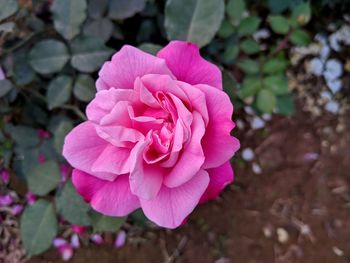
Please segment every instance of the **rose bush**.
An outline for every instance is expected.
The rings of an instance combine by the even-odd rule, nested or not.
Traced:
[[[150,220],[163,227],[172,228],[178,227],[198,204],[216,198],[226,185],[233,181],[233,171],[230,164],[230,159],[239,147],[239,141],[229,134],[235,125],[232,119],[233,107],[228,96],[222,90],[221,70],[201,57],[197,46],[188,42],[172,41],[155,56],[150,55],[130,46],[125,46],[103,65],[96,83],[97,93],[86,109],[88,120],[73,129],[66,137],[62,154],[74,168],[73,175],[73,183],[77,190],[92,207],[99,212],[111,216],[124,216],[141,207],[144,213]]]

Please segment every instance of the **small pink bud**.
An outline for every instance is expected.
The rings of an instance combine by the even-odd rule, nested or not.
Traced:
[[[71,228],[71,230],[75,233],[82,235],[83,234],[87,231],[87,227],[78,225],[72,225]]]
[[[0,172],[0,177],[1,181],[5,184],[8,184],[10,180],[10,174],[8,170],[4,169]]]
[[[114,244],[116,248],[120,248],[124,246],[126,239],[126,232],[122,230],[120,231],[119,231],[115,240],[115,244]]]
[[[103,243],[104,243],[103,237],[99,234],[92,234],[90,237],[90,238],[95,244],[100,245]]]
[[[46,158],[45,155],[41,154],[40,153],[38,157],[38,161],[41,165],[42,164],[46,162]]]
[[[6,79],[6,77],[4,72],[2,68],[0,66],[0,80],[2,80]]]
[[[67,244],[67,241],[65,239],[58,237],[59,238],[55,238],[53,241],[53,245],[56,249],[57,248],[66,244]]]
[[[67,181],[70,175],[71,171],[71,166],[69,164],[65,163],[64,163],[60,165],[61,179],[62,183],[63,182]]]
[[[68,243],[58,247],[58,250],[60,254],[63,261],[67,261],[71,259],[73,255],[73,249],[71,245]]]
[[[27,191],[26,198],[27,202],[29,205],[33,205],[37,200],[37,198],[33,193],[29,191],[28,193]]]
[[[80,246],[80,241],[78,236],[79,235],[75,233],[71,236],[70,243],[71,244],[73,248],[79,248]]]
[[[304,156],[304,160],[307,161],[314,161],[318,159],[319,155],[318,153],[314,152],[308,152],[310,153],[305,153]]]
[[[14,216],[18,215],[22,212],[24,207],[22,206],[24,205],[18,204],[14,205],[11,209],[11,211]]]
[[[50,133],[47,131],[43,129],[39,129],[37,130],[39,138],[44,139],[50,138]]]
[[[3,195],[1,195],[0,198],[0,206],[8,206],[12,204],[13,202],[13,197],[12,199],[11,195],[7,194]]]

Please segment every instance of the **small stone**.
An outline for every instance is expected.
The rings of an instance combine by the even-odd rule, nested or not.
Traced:
[[[265,121],[260,118],[256,116],[250,121],[251,127],[253,129],[260,129],[264,127],[265,125]]]
[[[246,161],[250,161],[254,159],[254,153],[252,149],[250,148],[245,148],[244,150],[243,148],[242,154],[242,158]]]
[[[269,30],[265,28],[261,29],[254,33],[253,36],[254,40],[259,41],[261,39],[265,39],[269,37],[271,36],[269,35],[271,35]]]
[[[326,91],[322,91],[320,94],[320,97],[325,100],[328,101],[332,99],[332,96],[330,92]]]
[[[339,60],[335,59],[331,59],[327,61],[325,65],[325,70],[323,74],[323,75],[327,81],[327,82],[335,80],[341,76],[343,72],[343,66],[341,62]]]
[[[244,109],[247,114],[254,115],[255,113],[252,107],[248,106],[245,106]]]
[[[252,169],[255,174],[261,174],[262,172],[262,170],[259,164],[255,163],[252,164]]]
[[[307,71],[317,76],[321,76],[323,72],[323,64],[321,60],[322,59],[317,58],[313,58],[308,64],[305,65],[307,66],[306,69]]]
[[[268,226],[264,226],[263,229],[263,233],[266,238],[271,238],[273,233],[273,229],[272,229],[271,225],[266,225]]]
[[[342,87],[342,81],[339,79],[334,79],[336,80],[329,81],[328,80],[327,85],[332,92],[334,94],[340,91]]]
[[[239,130],[244,130],[245,126],[244,122],[240,119],[237,119],[236,122],[236,124]]]
[[[262,115],[262,119],[264,119],[266,121],[270,121],[272,118],[271,114],[265,113]]]
[[[332,249],[335,254],[340,257],[342,257],[344,254],[344,252],[340,249],[339,248],[334,246]]]
[[[331,101],[330,101],[325,105],[325,109],[330,112],[334,114],[338,113],[339,111],[339,107],[340,109],[339,103],[333,100]]]
[[[288,241],[289,237],[289,235],[287,231],[283,228],[277,228],[277,237],[279,242],[283,244],[284,244]]]

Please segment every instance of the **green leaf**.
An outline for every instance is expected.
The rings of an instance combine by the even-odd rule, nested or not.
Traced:
[[[110,0],[89,0],[88,3],[88,16],[94,19],[102,18],[105,14],[106,13],[109,1]]]
[[[241,24],[239,25],[238,32],[241,35],[250,35],[254,33],[258,28],[260,24],[261,20],[259,17],[255,16],[249,16],[241,21]]]
[[[29,189],[34,193],[38,195],[43,196],[47,194],[51,191],[55,189],[60,181],[60,172],[59,167],[57,163],[53,161],[46,161],[45,163],[36,165],[34,168],[29,171],[26,177],[27,179]]]
[[[266,74],[272,74],[281,72],[285,72],[284,71],[288,65],[288,61],[283,58],[272,58],[274,59],[269,59],[263,66],[263,72]]]
[[[287,34],[289,30],[289,24],[288,20],[285,17],[278,15],[275,16],[271,15],[268,17],[268,21],[272,29],[275,33],[282,34]]]
[[[288,116],[293,114],[295,112],[295,108],[292,95],[285,95],[277,97],[277,103],[276,108],[277,106],[277,112],[284,115]]]
[[[72,224],[83,225],[90,225],[91,223],[90,217],[88,216],[88,212],[90,208],[89,206],[83,199],[76,191],[71,181],[69,181],[64,185],[63,189],[56,194],[56,207],[58,212],[61,216]]]
[[[137,13],[141,11],[145,8],[146,0],[110,0],[109,7],[108,17],[115,19],[120,20],[134,16]]]
[[[73,92],[75,97],[81,101],[86,102],[87,102],[91,101],[94,97],[96,93],[95,84],[95,82],[91,76],[86,74],[79,74],[77,78],[74,85]]]
[[[29,54],[29,62],[35,71],[42,74],[48,74],[58,72],[64,67],[69,58],[68,50],[65,45],[61,42],[53,39],[48,39],[50,40],[45,40],[38,43],[32,48]]]
[[[140,45],[139,44],[139,48],[144,51],[150,54],[155,55],[157,54],[160,49],[162,49],[162,46],[156,44],[148,43],[144,43]]]
[[[255,41],[251,39],[245,39],[247,40],[243,40],[240,44],[241,49],[247,54],[254,54],[260,51],[260,49],[259,44]]]
[[[293,10],[291,18],[291,22],[293,25],[294,26],[299,26],[297,25],[303,26],[307,24],[311,19],[311,9],[310,4],[309,2],[305,2],[295,7]]]
[[[16,0],[0,0],[0,21],[14,14],[18,9],[18,5]]]
[[[245,73],[250,74],[255,74],[259,73],[259,63],[257,61],[250,59],[244,59],[238,63],[238,65]]]
[[[64,142],[65,136],[72,130],[73,126],[71,122],[65,119],[64,119],[56,126],[53,132],[54,138],[54,146],[56,150],[57,153],[62,153],[62,150]]]
[[[276,96],[268,89],[261,89],[258,93],[257,95],[256,102],[258,109],[264,113],[272,113],[272,112],[276,105]]]
[[[226,12],[231,22],[234,26],[238,26],[241,20],[246,9],[245,1],[243,0],[229,0],[227,5],[226,8]]]
[[[37,146],[40,142],[37,131],[34,128],[22,125],[19,125],[15,126],[11,124],[7,124],[5,128],[6,131],[16,143],[20,146],[24,148]]]
[[[239,53],[239,47],[237,45],[231,44],[229,45],[227,45],[223,54],[223,61],[228,64],[232,64],[237,57]]]
[[[255,77],[246,77],[243,82],[239,91],[239,97],[243,99],[249,97],[253,96],[260,90],[261,86],[261,82],[259,78]]]
[[[26,85],[33,81],[35,77],[35,73],[33,69],[29,64],[27,58],[27,50],[23,50],[25,51],[16,52],[14,55],[14,73],[13,71],[14,77],[15,84],[21,86]]]
[[[234,28],[227,20],[223,20],[223,21],[217,33],[218,36],[222,38],[227,38],[231,36],[234,32]]]
[[[280,95],[289,93],[288,86],[288,82],[286,77],[282,75],[271,75],[273,76],[268,76],[263,79],[264,88],[266,88],[273,92],[276,95]]]
[[[167,34],[169,40],[177,39],[197,43],[200,47],[204,46],[210,42],[220,27],[222,21],[224,16],[224,10],[225,8],[223,0],[167,0],[165,10],[165,27]]]
[[[20,227],[21,236],[24,246],[27,251],[29,256],[36,255],[41,253],[48,249],[51,245],[53,240],[57,234],[58,230],[57,221],[55,213],[52,204],[45,200],[38,200],[35,204],[26,207],[21,218]]]
[[[70,98],[71,93],[72,89],[73,80],[70,76],[62,75],[53,79],[50,83],[48,87],[46,97],[47,97],[48,107],[51,111],[54,108],[64,105]]]
[[[93,228],[93,232],[117,232],[126,220],[126,217],[112,217],[103,215],[94,211],[90,211],[90,216],[92,223]]]
[[[7,79],[2,79],[4,80],[0,80],[0,98],[4,96],[10,92],[14,87],[11,81]]]
[[[80,28],[86,18],[87,9],[87,5],[86,0],[54,0],[51,10],[53,14],[54,24],[55,28],[62,36],[68,40],[70,40],[80,33]]]
[[[72,54],[71,61],[71,65],[76,69],[82,72],[93,72],[99,69],[104,62],[110,57],[113,52],[113,50],[105,46],[103,40],[93,37],[84,36],[77,38],[72,42],[71,46]]]
[[[300,29],[296,29],[290,36],[290,41],[295,45],[301,46],[304,45],[308,45],[311,41],[310,35],[305,31]]]
[[[83,31],[85,35],[99,38],[103,39],[104,43],[108,41],[112,35],[114,30],[114,26],[113,22],[110,19],[104,18],[96,20],[94,20],[89,22],[84,25],[84,27]]]

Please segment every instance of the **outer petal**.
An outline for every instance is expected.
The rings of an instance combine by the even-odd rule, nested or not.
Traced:
[[[181,225],[184,220],[195,208],[208,185],[209,181],[209,177],[207,172],[201,169],[193,178],[181,186],[174,188],[168,188],[165,186],[162,187],[157,196],[157,197],[152,200],[146,200],[140,199],[141,206],[146,216],[160,226],[170,228],[175,228]]]
[[[136,209],[140,207],[139,199],[131,193],[129,185],[128,176],[124,175],[120,176],[112,182],[102,180],[76,169],[73,170],[72,181],[79,194],[81,194],[86,201],[90,203],[95,210],[103,214],[111,216],[125,216],[132,212]]]
[[[93,123],[88,121],[81,124],[76,127],[66,136],[65,141],[63,148],[63,155],[71,165],[75,168],[93,175],[106,180],[114,180],[117,175],[111,173],[99,172],[93,172],[91,167],[108,145],[106,141],[102,139],[96,134],[96,130]]]
[[[151,55],[131,46],[126,45],[118,52],[113,56],[111,62],[105,62],[105,63],[99,73],[100,80],[97,81],[97,90],[107,89],[112,87],[116,88],[125,89],[133,89],[134,85],[134,82],[137,77],[141,77],[146,74],[164,74],[172,76],[172,74],[168,68],[164,60]]]
[[[198,112],[194,112],[193,115],[192,132],[192,136],[188,144],[184,147],[183,152],[181,156],[176,164],[168,175],[164,178],[164,184],[168,187],[177,187],[190,180],[194,176],[195,176],[202,166],[205,159],[202,148],[201,144],[201,140],[203,136],[205,131],[205,127],[204,122],[202,118]]]
[[[219,167],[206,170],[209,173],[210,181],[208,186],[205,192],[201,198],[201,203],[203,203],[214,199],[217,198],[220,193],[226,186],[232,182],[233,182],[234,176],[233,170],[229,161]]]
[[[132,212],[136,209],[140,207],[139,199],[131,193],[127,175],[120,176],[112,182],[102,180],[76,169],[73,172],[72,179],[73,183],[77,190],[87,202],[90,202],[91,206],[97,211],[103,214],[111,216],[125,216]]]
[[[207,61],[200,56],[199,49],[196,45],[191,43],[180,41],[171,41],[168,45],[158,52],[157,56],[165,59],[167,64],[169,68],[178,80],[186,82],[193,85],[198,84],[206,84],[217,88],[222,90],[222,79],[221,72],[218,67],[211,63]]]
[[[97,192],[109,181],[99,179],[94,176],[91,175],[77,169],[74,169],[72,173],[72,181],[75,187],[78,192],[85,200],[85,201],[90,202],[90,201],[95,194]]]
[[[227,94],[222,91],[213,88],[207,85],[197,85],[195,86],[205,93],[208,112],[209,114],[209,123],[206,129],[206,132],[202,140],[202,144],[205,157],[205,162],[202,168],[206,169],[220,166],[221,165],[230,159],[239,148],[240,144],[236,138],[230,135],[231,131],[235,126],[232,120],[233,106]]]

